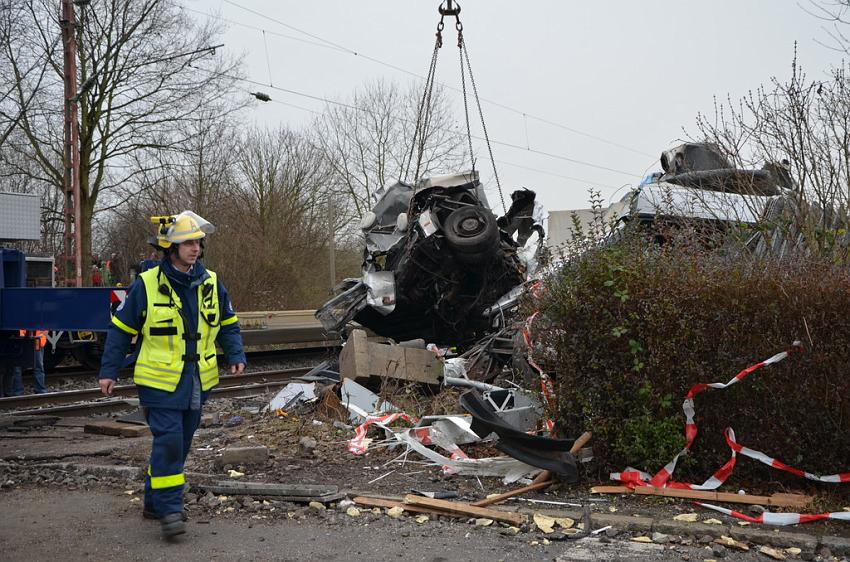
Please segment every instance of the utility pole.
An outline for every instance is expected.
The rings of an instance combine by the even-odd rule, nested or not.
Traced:
[[[64,264],[65,279],[67,283],[73,278],[77,287],[82,287],[82,261],[79,157],[78,127],[76,98],[77,94],[76,59],[77,50],[74,6],[71,0],[62,0],[62,12],[60,20],[62,33],[64,60],[64,173]]]
[[[329,236],[328,240],[329,256],[330,285],[329,292],[332,296],[336,283],[335,279],[336,275],[335,268],[335,246],[334,215],[334,200],[332,194],[328,198],[328,220]]]

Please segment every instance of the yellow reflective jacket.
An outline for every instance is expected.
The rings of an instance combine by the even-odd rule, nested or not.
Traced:
[[[208,270],[209,276],[198,288],[198,334],[186,333],[182,313],[183,307],[179,297],[174,291],[167,277],[161,274],[158,266],[144,272],[139,276],[143,279],[147,299],[146,318],[141,330],[142,342],[134,372],[135,385],[150,387],[171,392],[175,392],[187,360],[197,362],[202,391],[207,391],[219,383],[216,355],[215,340],[220,328],[218,286],[215,272]],[[192,357],[186,357],[186,340],[197,339],[196,354]]]

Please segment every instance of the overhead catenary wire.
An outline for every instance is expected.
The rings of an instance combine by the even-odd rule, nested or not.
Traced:
[[[534,167],[507,161],[497,158],[496,162],[500,164],[563,179],[574,181],[600,187],[619,190],[623,188],[623,185],[617,186],[559,173]],[[300,110],[316,116],[321,116],[325,114],[320,111],[299,105],[275,99],[270,99],[270,102]]]
[[[311,38],[329,47],[361,58],[422,80],[426,78],[414,72],[348,47],[307,31],[266,14],[249,8],[231,0],[222,0],[226,3]],[[544,117],[533,114],[487,98],[482,97],[481,100],[487,103],[518,115],[526,119],[531,119],[617,148],[652,158],[652,154],[597,135],[580,130]],[[216,15],[205,13],[207,17],[251,27]],[[458,88],[438,81],[440,86],[456,91],[460,91]],[[279,35],[286,38],[300,40],[291,36]],[[308,44],[316,44],[310,41],[302,41]],[[196,10],[190,10],[197,13],[203,13]]]
[[[204,71],[217,74],[235,80],[259,86],[268,87],[277,91],[322,102],[328,104],[376,115],[374,111],[329,98],[278,86],[273,86],[247,78],[210,71],[199,67],[194,67]],[[617,169],[553,153],[527,147],[513,143],[493,139],[489,139],[492,144],[506,147],[584,166],[620,174],[634,178],[643,177],[631,172]],[[415,125],[414,121],[399,118],[400,121]],[[475,140],[484,141],[483,137],[472,135]]]

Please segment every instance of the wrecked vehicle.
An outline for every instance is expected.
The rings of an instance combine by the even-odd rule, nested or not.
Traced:
[[[660,159],[663,170],[647,175],[637,187],[629,192],[619,201],[604,209],[588,209],[572,211],[556,211],[550,213],[550,231],[547,243],[551,250],[557,251],[576,241],[576,236],[586,237],[588,233],[609,234],[609,241],[618,239],[626,223],[635,222],[651,230],[657,242],[664,243],[664,237],[657,226],[673,227],[686,223],[693,227],[712,232],[724,231],[733,226],[756,225],[772,214],[794,188],[786,163],[767,163],[760,169],[742,169],[734,167],[716,146],[706,143],[686,143],[663,152]]]
[[[414,185],[399,182],[378,192],[375,207],[360,221],[365,243],[362,279],[345,279],[339,288],[344,290],[315,313],[327,330],[338,330],[352,319],[376,333],[397,340],[421,338],[433,343],[462,346],[481,338],[491,327],[490,319],[484,313],[505,294],[525,282],[543,238],[542,211],[532,190],[519,190],[513,194],[511,209],[498,220],[491,210],[477,173],[473,172],[422,179]]]

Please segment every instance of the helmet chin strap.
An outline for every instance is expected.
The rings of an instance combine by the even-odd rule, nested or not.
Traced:
[[[185,273],[189,271],[194,265],[194,263],[189,263],[182,259],[179,254],[179,249],[175,249],[176,251],[170,253],[170,260],[172,265],[177,269]],[[194,262],[197,263],[197,260]]]

